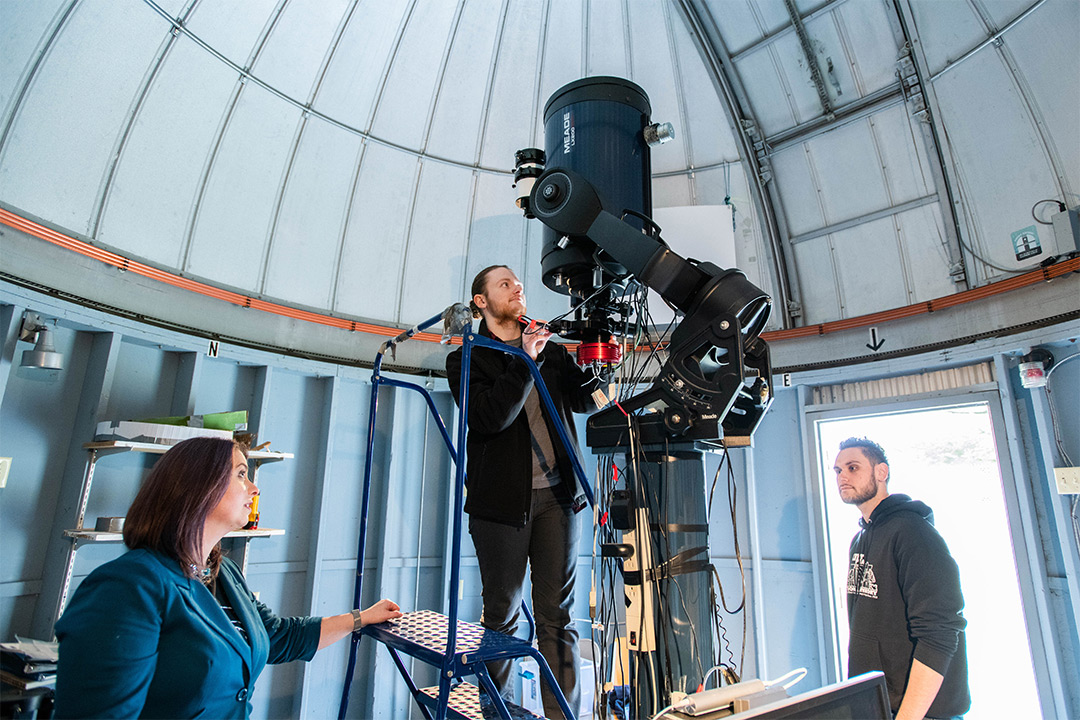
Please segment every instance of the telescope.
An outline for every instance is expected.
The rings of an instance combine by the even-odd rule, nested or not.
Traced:
[[[640,442],[749,438],[772,400],[771,369],[767,344],[759,337],[771,314],[771,297],[751,283],[740,270],[683,258],[669,248],[652,217],[650,148],[675,137],[670,124],[651,123],[649,98],[640,87],[622,78],[594,77],[570,83],[554,93],[544,108],[546,150],[531,148],[516,152],[515,185],[519,190],[517,204],[526,216],[543,222],[542,277],[545,287],[570,297],[572,317],[550,323],[549,330],[578,343],[578,363],[611,369],[622,360],[623,339],[636,333],[645,319],[632,316],[630,304],[622,300],[639,285],[654,290],[682,316],[666,347],[667,358],[649,389],[590,417],[585,438],[591,448],[618,446],[625,430],[625,413],[637,413]]]

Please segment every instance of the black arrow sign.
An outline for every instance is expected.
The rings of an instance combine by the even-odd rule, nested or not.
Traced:
[[[879,340],[876,327],[872,327],[870,330],[870,336],[871,342],[865,345],[873,351],[877,351],[882,347],[885,342],[883,338]]]

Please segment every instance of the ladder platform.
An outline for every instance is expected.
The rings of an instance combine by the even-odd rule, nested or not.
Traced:
[[[380,624],[365,626],[361,632],[388,646],[436,667],[442,667],[446,657],[449,622],[447,616],[427,610],[407,612],[401,617]],[[479,625],[458,620],[456,626],[453,677],[474,673],[467,667],[481,661],[529,656],[534,658],[538,653],[525,640],[483,628]]]
[[[463,720],[493,720],[501,718],[495,706],[486,695],[476,686],[467,682],[462,682],[451,688],[447,709],[447,717]],[[504,702],[512,720],[543,720],[542,716],[538,716],[525,708],[509,702]],[[438,704],[439,687],[420,688],[418,699],[428,707],[436,708]]]

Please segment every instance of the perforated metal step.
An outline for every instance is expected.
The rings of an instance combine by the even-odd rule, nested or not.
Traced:
[[[467,682],[463,682],[451,689],[448,704],[448,717],[469,720],[496,720],[501,717],[495,707],[484,693],[481,693],[478,687]],[[541,717],[522,707],[511,703],[505,703],[512,720],[543,720]],[[439,692],[438,686],[420,689],[421,701],[430,707],[436,708]]]
[[[449,623],[446,616],[427,610],[406,613],[403,617],[365,627],[363,632],[377,640],[406,654],[422,659],[431,664],[439,666],[446,652]],[[455,657],[460,664],[473,664],[478,661],[529,655],[530,646],[524,640],[486,629],[476,624],[459,621],[456,624]]]

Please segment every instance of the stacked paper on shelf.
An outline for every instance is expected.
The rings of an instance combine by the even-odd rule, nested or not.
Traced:
[[[230,431],[205,428],[129,421],[105,421],[98,424],[95,435],[95,441],[108,441],[121,440],[165,444],[174,444],[193,437],[218,437],[231,440],[234,434]]]
[[[0,643],[0,678],[5,683],[21,689],[31,689],[39,687],[51,687],[55,684],[57,663],[57,643],[31,639],[21,640],[11,643]]]

